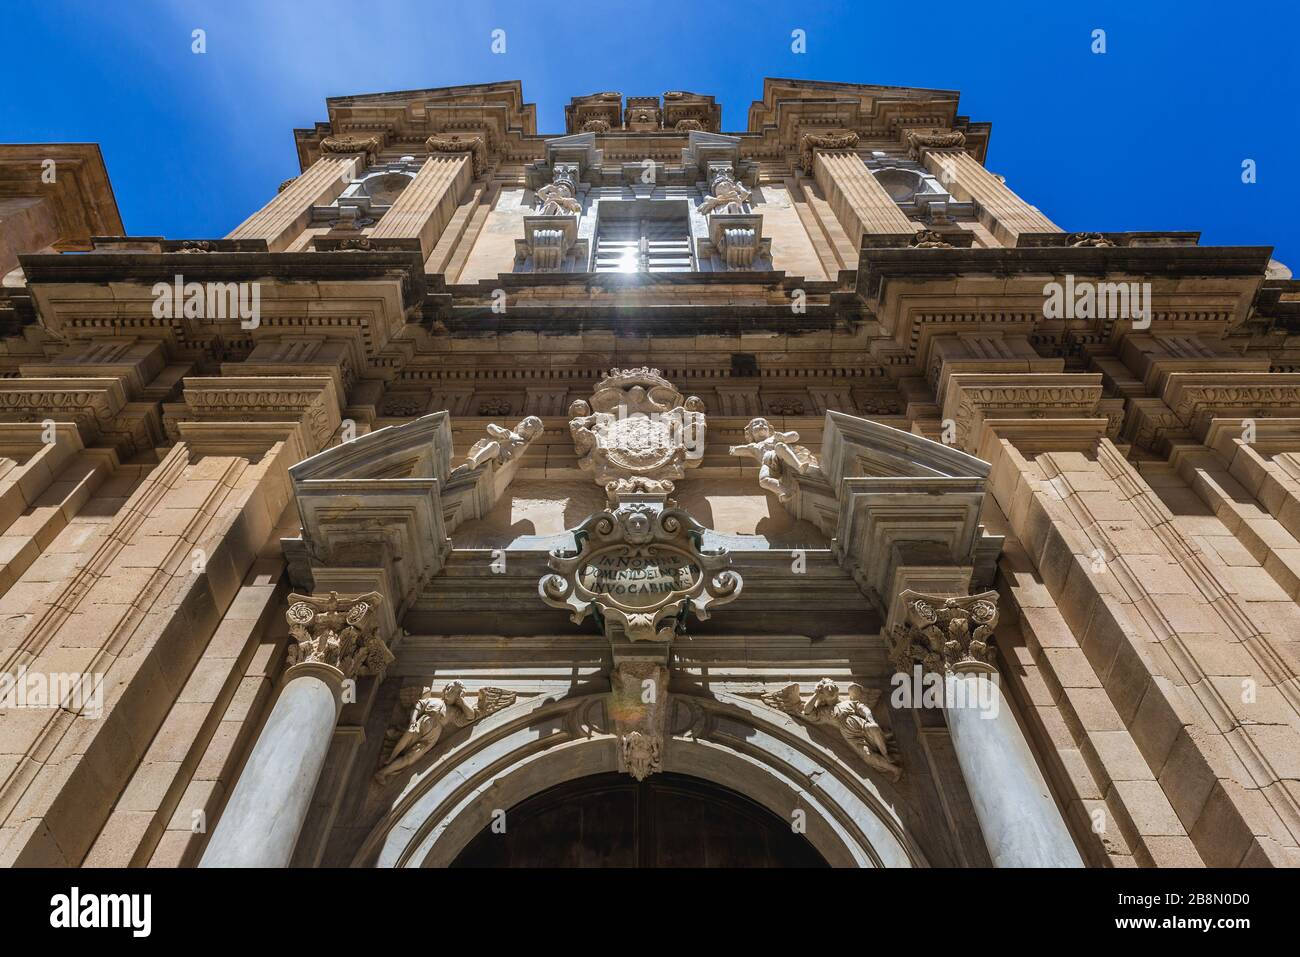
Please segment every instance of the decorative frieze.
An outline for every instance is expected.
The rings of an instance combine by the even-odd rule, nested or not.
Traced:
[[[981,438],[983,423],[994,418],[1087,418],[1095,415],[1102,396],[1102,377],[1100,373],[1034,373],[984,375],[972,373],[953,373],[947,380],[943,409],[944,417],[955,424],[955,442],[961,447],[974,452]]]

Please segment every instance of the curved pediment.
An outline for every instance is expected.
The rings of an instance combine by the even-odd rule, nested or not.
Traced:
[[[820,473],[794,476],[795,490],[788,507],[800,518],[813,522],[834,538],[837,554],[868,598],[882,610],[889,608],[900,568],[947,567],[955,570],[955,578],[984,583],[991,577],[1003,539],[985,534],[980,519],[991,465],[959,449],[866,419],[831,411],[825,416]]]
[[[342,479],[432,478],[445,482],[451,470],[452,437],[448,412],[436,412],[400,425],[380,429],[323,451],[302,461],[289,470],[296,487],[302,482]]]
[[[833,485],[847,477],[905,477],[987,479],[991,465],[952,446],[870,420],[830,410],[826,416],[821,457],[824,472]]]

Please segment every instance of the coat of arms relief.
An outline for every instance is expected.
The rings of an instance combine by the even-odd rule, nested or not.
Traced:
[[[614,369],[598,383],[590,400],[577,400],[570,405],[570,429],[581,468],[592,473],[595,482],[608,490],[610,483],[621,483],[625,488],[634,480],[642,480],[638,487],[642,490],[672,492],[672,485],[658,485],[685,478],[686,470],[698,466],[703,456],[706,431],[704,405],[697,396],[684,397],[657,369],[641,368],[624,370]]]

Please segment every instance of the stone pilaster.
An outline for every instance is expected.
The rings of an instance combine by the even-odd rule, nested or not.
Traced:
[[[312,206],[330,204],[364,168],[367,151],[359,147],[354,153],[326,153],[298,177],[288,182],[272,200],[247,219],[228,235],[228,239],[264,239],[270,252],[284,252],[308,224]]]
[[[383,216],[370,234],[373,239],[402,238],[416,238],[420,240],[422,257],[427,258],[456,210],[459,202],[474,179],[477,154],[469,140],[463,150],[442,149],[439,144],[454,145],[431,137],[429,144],[430,154],[413,181],[398,196],[392,207]],[[472,141],[481,145],[481,139]]]
[[[1034,207],[1028,204],[964,150],[941,150],[922,147],[919,152],[926,167],[958,200],[976,202],[986,226],[1007,246],[1016,246],[1019,235],[1028,232],[1061,232],[1063,231]]]
[[[852,147],[857,139],[826,138],[810,134],[804,137],[803,150],[806,172],[813,176],[852,241],[859,243],[864,234],[885,237],[898,237],[900,246],[916,232],[916,228],[902,212],[888,192],[874,177]]]

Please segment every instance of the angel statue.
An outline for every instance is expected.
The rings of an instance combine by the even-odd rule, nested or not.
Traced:
[[[793,474],[806,475],[820,468],[818,457],[805,447],[796,444],[800,437],[797,431],[780,432],[775,430],[766,418],[756,417],[745,428],[746,445],[730,446],[730,454],[748,456],[760,464],[759,486],[774,493],[782,503],[789,501],[794,491]]]
[[[770,706],[811,723],[836,727],[845,741],[872,767],[894,780],[898,779],[902,770],[891,748],[890,738],[874,717],[867,700],[868,692],[858,683],[848,685],[848,700],[840,700],[839,686],[831,678],[821,678],[806,704],[802,699],[797,682],[790,684],[777,692],[761,694],[760,699]]]
[[[511,459],[515,453],[543,431],[543,423],[538,416],[528,416],[519,422],[513,430],[491,423],[486,426],[488,437],[481,439],[467,452],[465,461],[459,469],[472,470],[486,462],[493,461],[502,466]]]
[[[581,204],[575,197],[571,184],[563,180],[559,180],[536,189],[536,195],[539,202],[538,215],[548,216],[552,215],[579,214],[581,210]]]
[[[595,461],[592,455],[601,444],[601,436],[617,418],[610,413],[593,413],[591,406],[586,400],[576,399],[569,406],[568,413],[570,417],[569,426],[580,467],[586,470],[593,470]]]
[[[414,702],[408,727],[399,735],[387,759],[376,774],[376,781],[381,785],[386,784],[393,776],[416,762],[439,741],[445,729],[457,730],[514,703],[517,696],[515,692],[493,687],[484,687],[479,690],[473,707],[466,701],[464,684],[457,679],[447,683],[439,694],[435,694],[432,686],[423,688],[418,699]]]
[[[716,212],[726,214],[743,214],[751,196],[751,192],[736,181],[734,173],[729,169],[722,169],[715,173],[710,184],[713,195],[706,197],[698,209],[700,216]]]

